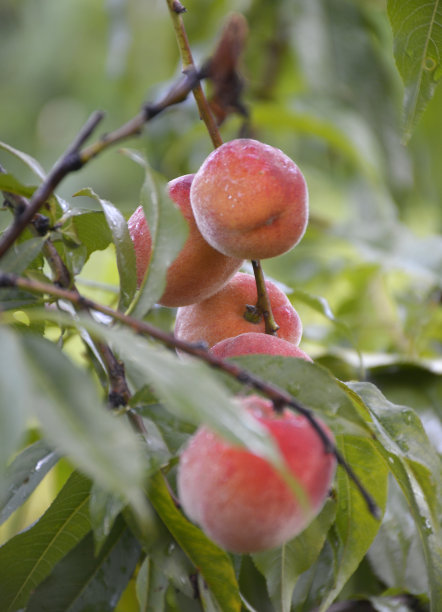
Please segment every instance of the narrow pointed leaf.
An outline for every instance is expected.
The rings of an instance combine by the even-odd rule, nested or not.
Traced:
[[[16,274],[20,274],[25,271],[27,267],[31,265],[36,258],[40,254],[45,242],[47,241],[47,237],[35,237],[13,246],[1,259],[1,268],[2,272],[12,272]]]
[[[0,550],[0,609],[6,612],[15,611],[25,606],[32,591],[51,571],[58,561],[76,545],[90,529],[88,510],[90,484],[89,480],[75,472],[69,479],[56,499],[44,515],[33,527],[9,540]]]
[[[380,527],[380,521],[375,519],[369,512],[365,502],[354,484],[344,470],[337,470],[336,488],[337,510],[332,537],[336,562],[334,579],[321,603],[320,612],[325,612],[338,595],[350,577],[355,571],[366,554]],[[366,489],[370,493],[380,509],[384,510],[387,497],[388,468],[384,460],[377,450],[373,441],[351,436],[340,436],[338,441],[340,450],[347,463],[354,469]]]
[[[112,235],[103,212],[99,211],[89,211],[83,213],[74,215],[71,220],[79,240],[87,248],[87,258],[93,252],[97,250],[104,250],[112,241]]]
[[[125,310],[131,302],[134,296],[136,289],[136,272],[135,253],[132,241],[130,237],[126,221],[120,211],[110,202],[100,197],[90,188],[84,188],[75,195],[82,196],[89,196],[98,202],[102,208],[109,228],[111,232],[114,245],[116,250],[117,264],[120,280],[120,309]]]
[[[171,498],[162,474],[158,473],[150,482],[149,498],[160,517],[183,550],[199,570],[205,581],[223,612],[240,612],[241,604],[238,586],[232,564],[228,555],[205,536],[203,532],[187,520],[176,507]]]
[[[422,548],[416,524],[411,518],[410,512],[407,501],[394,478],[390,474],[389,485],[389,493],[386,511],[379,531],[369,551],[368,555],[373,571],[388,588],[417,594],[429,592],[428,577]]]
[[[409,139],[415,126],[433,95],[436,87],[442,76],[442,0],[388,0],[388,13],[394,36],[394,53],[397,65],[405,87],[404,107],[405,113],[404,129],[405,141]]]
[[[0,141],[0,148],[6,151],[22,161],[39,179],[44,180],[46,177],[46,173],[45,171],[38,161],[28,154],[21,151],[17,149],[6,143]]]
[[[0,525],[19,507],[24,503],[49,471],[59,460],[58,454],[47,444],[43,441],[38,441],[30,446],[20,453],[8,467],[5,473],[5,486],[3,495],[0,498]]]
[[[117,521],[105,542],[99,555],[94,555],[94,538],[91,532],[55,566],[48,578],[40,585],[32,596],[27,608],[27,612],[81,612],[88,609],[103,612],[110,612],[114,610],[135,569],[141,553],[141,547],[121,517]]]
[[[296,359],[280,356],[252,355],[248,356],[235,357],[233,361],[267,381],[272,382],[288,392],[305,405],[313,410],[332,428],[334,433],[351,433],[363,436],[371,435],[371,418],[367,410],[351,401],[348,394],[347,390],[342,388],[340,382],[328,372],[325,368],[301,359]],[[237,390],[242,388],[236,383],[229,380],[228,385]]]
[[[328,531],[335,517],[336,511],[336,504],[330,499],[326,503],[323,509],[316,519],[298,536],[280,548],[253,555],[253,561],[261,572],[265,576],[270,597],[276,610],[283,612],[290,612],[293,590],[299,576],[304,572],[314,563],[322,548]]]
[[[130,307],[130,312],[134,317],[143,318],[161,296],[165,287],[167,269],[174,260],[185,241],[188,231],[187,225],[181,213],[168,196],[166,181],[154,173],[144,158],[137,151],[123,150],[125,154],[145,169],[145,180],[140,193],[140,199],[149,228],[152,241],[152,253],[146,274],[139,291]]]
[[[395,405],[388,401],[374,385],[367,383],[352,383],[347,385],[358,394],[373,415],[376,432],[379,441],[378,448],[405,496],[419,534],[423,548],[429,584],[432,612],[440,612],[442,608],[442,583],[440,579],[442,572],[442,462],[429,441],[416,413],[408,407]]]
[[[16,179],[13,175],[9,174],[0,174],[0,190],[24,196],[25,197],[31,197],[35,190],[35,187],[26,186]]]
[[[125,498],[142,512],[144,507],[142,489],[144,478],[144,470],[142,454],[139,442],[124,419],[111,415],[104,405],[92,380],[85,371],[79,369],[53,344],[41,338],[29,334],[21,338],[25,349],[28,375],[32,380],[35,390],[34,404],[36,414],[43,427],[44,432],[58,451],[70,457],[74,464],[97,481],[103,487]]]
[[[139,612],[149,612],[154,610],[157,612],[163,612],[165,608],[165,598],[168,585],[168,581],[162,570],[150,557],[146,557],[141,566],[137,575],[136,586],[136,592],[139,605]]]
[[[93,530],[96,554],[98,554],[110,533],[116,519],[125,506],[125,501],[104,490],[95,483],[92,487],[89,508],[91,523]]]
[[[24,433],[26,420],[29,415],[29,410],[33,402],[33,390],[27,379],[26,368],[22,366],[25,356],[18,338],[11,329],[0,325],[0,466],[0,500],[8,500],[8,494],[11,484],[5,472],[5,468],[10,458],[15,451]]]

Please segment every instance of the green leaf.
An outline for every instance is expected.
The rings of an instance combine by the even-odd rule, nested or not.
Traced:
[[[24,503],[49,471],[58,462],[59,457],[55,451],[43,441],[38,441],[22,451],[6,469],[4,493],[0,498],[0,525],[19,507]],[[3,426],[0,430],[3,434]],[[0,442],[2,447],[4,442]]]
[[[334,578],[327,591],[322,597],[319,612],[325,612],[340,592],[349,578],[356,570],[372,543],[380,527],[380,522],[369,513],[365,502],[355,485],[344,469],[339,469],[337,473],[336,486],[337,507],[336,520],[329,539],[334,549],[335,564],[334,569]],[[338,442],[339,448],[344,458],[357,474],[363,485],[375,500],[379,508],[384,511],[387,497],[388,468],[372,440],[363,439],[352,436],[340,436]]]
[[[46,236],[31,238],[17,245],[14,245],[1,259],[1,268],[2,272],[11,272],[16,274],[20,274],[28,268],[40,253],[48,237]]]
[[[129,309],[130,315],[142,319],[162,295],[165,287],[167,270],[179,252],[187,237],[188,227],[180,211],[168,196],[166,182],[163,178],[152,171],[147,162],[138,152],[124,150],[123,152],[136,162],[143,166],[145,170],[145,180],[140,193],[140,199],[149,228],[152,240],[152,253],[149,265],[139,291]]]
[[[26,354],[27,376],[31,378],[35,389],[33,401],[35,412],[42,425],[45,434],[59,452],[68,455],[74,463],[104,488],[124,497],[128,501],[142,514],[145,510],[143,491],[144,469],[141,444],[130,429],[126,421],[110,414],[103,404],[93,381],[86,372],[77,367],[53,344],[42,338],[28,334],[21,337]]]
[[[26,421],[29,415],[29,408],[33,402],[33,389],[29,383],[24,365],[25,354],[16,335],[13,331],[4,326],[0,326],[0,455],[0,499],[3,499],[11,485],[5,473],[5,468],[10,458],[15,451],[24,433]]]
[[[125,501],[104,490],[96,484],[92,485],[89,510],[95,545],[95,553],[98,554],[110,533],[116,519],[125,506]]]
[[[89,196],[98,202],[102,207],[107,223],[112,235],[113,242],[115,246],[117,259],[117,264],[120,280],[120,301],[119,308],[125,310],[131,302],[134,296],[136,289],[136,271],[135,252],[126,221],[120,211],[110,202],[101,198],[91,188],[86,188],[74,194],[78,196]]]
[[[90,484],[89,480],[75,472],[69,479],[56,499],[39,521],[28,530],[15,536],[0,549],[0,608],[6,612],[14,611],[25,606],[32,591],[51,571],[58,561],[70,551],[84,536],[90,529],[88,510]]]
[[[0,190],[20,195],[28,198],[32,196],[35,190],[35,187],[26,186],[16,179],[13,175],[6,173],[7,174],[0,173]]]
[[[290,612],[293,590],[299,576],[304,572],[314,563],[322,548],[328,531],[335,518],[336,510],[336,504],[329,499],[320,513],[312,523],[299,535],[280,548],[252,555],[253,561],[266,579],[269,593],[275,609],[284,612]]]
[[[378,386],[387,397],[396,404],[411,405],[418,413],[427,435],[437,451],[442,455],[442,376],[435,370],[415,363],[399,362],[394,362],[390,364],[371,368],[368,373],[369,380]]]
[[[394,588],[403,592],[410,592],[415,594],[428,593],[428,578],[422,549],[416,525],[411,516],[407,502],[395,480],[390,475],[388,500],[385,515],[379,531],[368,553],[368,557],[374,572],[388,588]]]
[[[220,382],[205,364],[195,360],[179,358],[174,354],[160,346],[156,345],[126,329],[113,329],[106,332],[106,336],[118,350],[126,365],[127,371],[135,380],[139,380],[142,387],[148,379],[156,394],[170,411],[185,421],[196,424],[205,423],[214,431],[235,444],[247,446],[257,454],[266,458],[283,473],[285,469],[285,464],[268,432],[244,410],[234,403]]]
[[[27,607],[27,612],[82,612],[86,610],[98,610],[102,612],[110,612],[114,610],[135,569],[141,553],[140,545],[126,525],[123,519],[119,517],[104,544],[98,556],[94,555],[94,539],[91,532],[55,566],[52,572],[45,581],[41,583],[32,596]]]
[[[409,139],[415,126],[428,103],[432,97],[436,86],[442,75],[442,4],[440,0],[409,0],[405,2],[401,0],[388,0],[387,6],[394,37],[394,54],[398,68],[405,86],[404,108],[405,112],[405,120],[404,124],[405,140]]]
[[[163,474],[159,473],[150,481],[149,490],[149,499],[162,520],[181,547],[201,574],[223,612],[240,612],[241,604],[238,586],[232,564],[228,555],[204,535],[202,531],[189,522],[176,507],[170,496]]]
[[[0,141],[0,148],[6,151],[14,156],[24,163],[37,177],[43,181],[46,177],[46,173],[43,168],[38,161],[31,156],[15,148],[4,142]]]
[[[378,447],[396,480],[401,488],[409,506],[422,543],[429,582],[429,589],[433,612],[442,611],[442,583],[440,579],[442,571],[442,462],[429,441],[415,412],[406,406],[400,406],[390,403],[375,386],[368,383],[352,383],[347,385],[359,395],[372,414],[379,442]]]
[[[79,240],[87,249],[87,258],[89,258],[90,254],[97,250],[103,250],[108,247],[112,240],[112,235],[103,212],[95,211],[91,211],[73,215],[71,221],[75,229],[75,233]]]
[[[168,585],[168,581],[161,568],[150,558],[146,557],[141,566],[137,575],[136,588],[137,599],[139,603],[139,612],[149,612],[155,610],[155,612],[163,612],[165,608],[165,598]]]
[[[367,411],[351,401],[349,395],[338,380],[322,367],[301,359],[295,359],[281,356],[252,355],[245,357],[236,357],[231,360],[265,380],[275,384],[288,392],[307,407],[311,409],[331,427],[334,433],[353,433],[362,436],[371,435],[370,417]],[[232,383],[230,378],[228,385],[237,390],[241,388],[236,382]]]

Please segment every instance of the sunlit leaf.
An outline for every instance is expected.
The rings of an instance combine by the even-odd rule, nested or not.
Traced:
[[[387,0],[388,12],[394,36],[394,52],[397,65],[405,86],[405,97],[404,101],[405,117],[405,140],[409,139],[416,124],[432,96],[436,86],[442,76],[442,3],[438,0]]]
[[[76,473],[71,476],[54,502],[38,522],[26,531],[15,536],[0,549],[0,608],[6,612],[12,612],[25,606],[32,591],[51,571],[58,561],[78,543],[90,529],[88,509],[90,482],[84,477]]]

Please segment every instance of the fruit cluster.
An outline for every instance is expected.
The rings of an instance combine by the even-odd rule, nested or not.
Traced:
[[[195,175],[182,176],[170,182],[168,188],[171,199],[178,205],[189,226],[188,239],[167,272],[165,291],[159,301],[161,305],[178,307],[174,334],[183,341],[206,343],[212,353],[221,358],[260,353],[312,360],[298,346],[303,331],[299,316],[284,293],[271,280],[265,283],[274,318],[278,325],[278,336],[266,334],[264,318],[256,307],[258,298],[255,277],[238,271],[245,259],[255,260],[277,256],[293,248],[304,235],[308,219],[308,193],[305,179],[296,164],[278,149],[251,139],[238,139],[224,144],[210,154]],[[199,428],[181,455],[177,481],[179,497],[185,511],[218,544],[233,552],[252,552],[280,545],[300,532],[320,510],[328,493],[337,463],[306,419],[287,410],[280,414],[275,411],[271,402],[257,396],[248,396],[237,401],[270,433],[304,495],[296,497],[292,489],[277,471],[263,459],[244,449],[232,446],[204,427]],[[140,206],[129,219],[129,230],[135,247],[137,266],[137,280],[140,285],[149,264],[152,242],[143,211]],[[322,424],[324,431],[333,439],[328,429]]]

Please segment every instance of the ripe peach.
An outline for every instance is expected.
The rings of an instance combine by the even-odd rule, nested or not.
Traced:
[[[205,342],[210,347],[225,338],[235,336],[250,331],[265,333],[265,324],[262,316],[256,323],[245,318],[247,305],[254,306],[257,301],[257,290],[254,276],[237,272],[223,288],[214,295],[199,303],[178,308],[175,325],[175,334],[177,338],[190,342]],[[278,336],[291,342],[295,345],[299,344],[302,332],[302,323],[297,313],[284,293],[273,283],[273,282],[266,280],[266,286],[275,320],[279,326]]]
[[[195,223],[190,203],[190,189],[194,174],[179,177],[169,182],[168,191],[171,198],[179,207],[189,226],[189,233],[186,241],[178,255],[167,271],[165,291],[158,302],[163,305],[172,307],[186,305],[203,300],[218,291],[240,267],[242,260],[225,256],[210,246],[201,235]],[[129,231],[133,241],[136,255],[137,281],[139,286],[142,281],[151,256],[152,242],[148,225],[145,219],[142,207],[138,207],[131,217],[128,222]]]
[[[237,336],[224,339],[213,346],[210,350],[211,353],[220,358],[226,358],[244,355],[255,354],[280,355],[303,359],[311,362],[312,360],[306,353],[297,346],[281,338],[267,334],[252,332],[247,332]]]
[[[336,461],[334,455],[327,453],[322,442],[305,417],[297,415],[287,409],[281,414],[275,413],[271,402],[258,396],[250,396],[239,401],[270,433],[276,442],[290,472],[305,492],[307,506],[300,501],[280,475],[267,461],[248,450],[228,443],[204,426],[200,427],[192,437],[181,455],[177,481],[179,498],[185,512],[194,521],[199,524],[209,537],[224,548],[232,552],[247,553],[256,552],[281,545],[301,532],[319,512],[327,496],[335,473]],[[326,426],[318,419],[326,433],[332,441],[332,435]]]
[[[308,220],[308,191],[304,177],[297,165],[279,149],[252,139],[236,139],[222,145],[208,156],[196,174],[191,189],[191,202],[196,222],[203,236],[213,247],[227,255],[248,259],[259,259],[277,256],[289,250],[299,242],[305,231]]]

